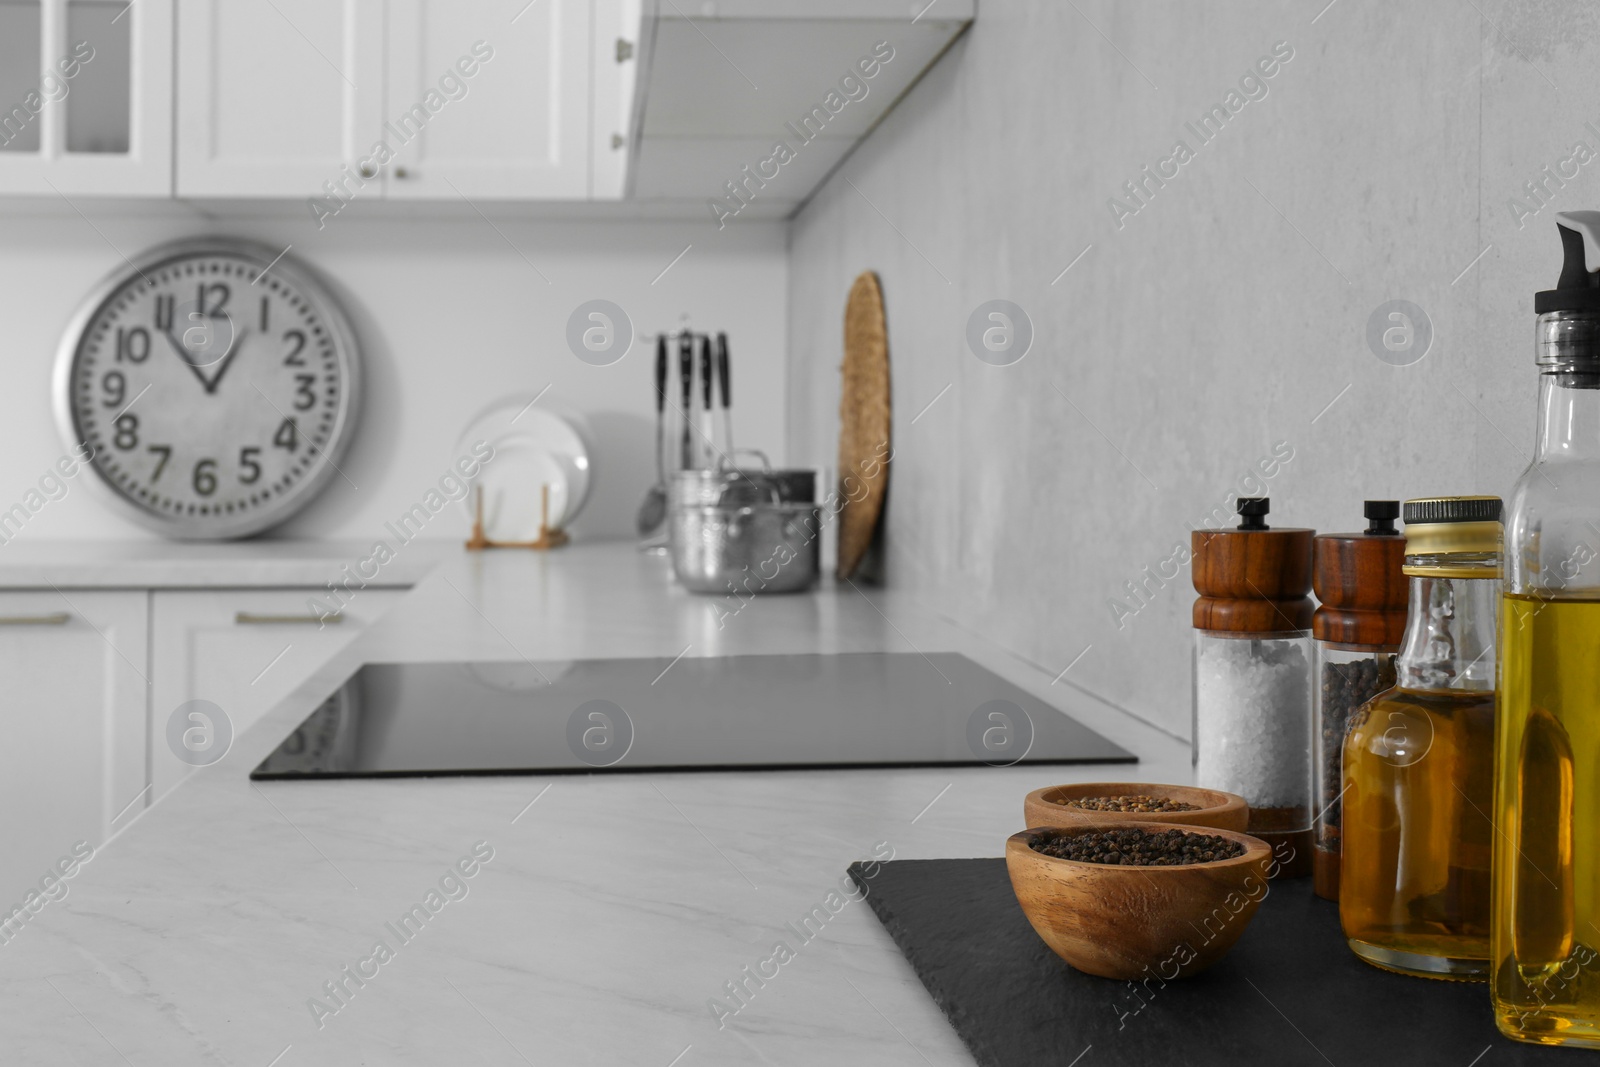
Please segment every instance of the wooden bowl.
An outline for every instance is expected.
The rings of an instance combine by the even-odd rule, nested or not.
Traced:
[[[1166,981],[1200,972],[1225,955],[1245,929],[1268,891],[1269,846],[1258,839],[1233,831],[1173,824],[1128,821],[1065,829],[1040,826],[1011,835],[1006,846],[1007,868],[1018,902],[1035,931],[1058,956],[1080,971],[1112,979],[1158,978]],[[1108,829],[1169,830],[1210,833],[1244,844],[1245,854],[1231,859],[1196,864],[1148,867],[1106,865],[1055,858],[1033,850],[1034,840]]]
[[[1247,828],[1249,809],[1244,799],[1236,794],[1191,786],[1139,783],[1080,783],[1047,787],[1029,792],[1024,803],[1024,822],[1027,827],[1061,827],[1100,826],[1120,822],[1159,823],[1207,827],[1243,833]],[[1144,795],[1195,805],[1196,810],[1175,812],[1128,812],[1100,811],[1070,807],[1058,801],[1081,797]]]

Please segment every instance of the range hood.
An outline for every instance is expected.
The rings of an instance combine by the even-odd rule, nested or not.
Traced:
[[[703,204],[709,217],[784,217],[801,204],[974,20],[976,0],[647,0],[640,13],[636,72],[627,117],[628,133],[612,138],[617,151],[628,158],[615,177],[628,200]]]

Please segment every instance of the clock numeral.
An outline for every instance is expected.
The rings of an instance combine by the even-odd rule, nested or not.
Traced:
[[[241,470],[239,481],[244,484],[252,484],[259,480],[262,470],[260,465],[255,458],[262,450],[258,447],[243,447],[240,453],[239,463]]]
[[[175,312],[175,296],[168,294],[156,296],[154,323],[156,329],[161,332],[168,332],[172,331]]]
[[[134,327],[130,328],[119,328],[117,332],[116,360],[137,363],[142,363],[148,358],[150,351],[150,333],[145,327]]]
[[[160,458],[151,477],[152,486],[159,479],[172,453],[172,448],[168,445],[149,445],[145,451],[159,454]]]
[[[273,439],[273,444],[278,447],[286,449],[292,452],[296,451],[298,446],[298,430],[296,421],[292,416],[282,422]]]
[[[316,405],[316,397],[314,389],[317,380],[315,375],[307,374],[300,374],[295,376],[297,384],[294,406],[295,410],[304,411],[309,410]]]
[[[227,318],[225,309],[231,295],[231,289],[224,283],[201,283],[197,288],[196,306],[198,316],[213,318]],[[215,297],[215,304],[208,307],[208,294]]]
[[[217,460],[206,458],[200,460],[196,465],[193,472],[192,483],[194,489],[200,496],[211,496],[217,488],[217,481],[214,471]]]
[[[260,321],[259,328],[264,333],[269,327],[269,297],[263,296],[260,303]]]
[[[108,408],[115,408],[121,406],[126,396],[126,381],[122,371],[110,370],[102,377],[102,386],[107,394],[107,399],[102,404]]]
[[[293,346],[292,351],[287,354],[284,360],[284,366],[290,366],[301,367],[307,365],[301,355],[307,341],[305,334],[298,330],[291,330],[284,334],[283,340]]]
[[[115,432],[113,438],[113,445],[120,450],[126,451],[138,446],[138,430],[139,422],[137,416],[131,413],[125,413],[115,420]]]

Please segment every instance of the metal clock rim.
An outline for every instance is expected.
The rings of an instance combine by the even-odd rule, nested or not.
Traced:
[[[223,541],[243,539],[281,525],[322,494],[331,478],[340,475],[337,466],[348,450],[360,420],[362,357],[354,331],[340,301],[310,266],[257,240],[224,236],[187,237],[156,245],[130,258],[100,278],[72,314],[58,343],[52,375],[53,405],[59,438],[71,453],[86,442],[78,440],[72,406],[72,372],[88,325],[110,297],[136,274],[142,274],[171,259],[209,253],[245,258],[281,276],[297,293],[309,299],[330,330],[343,382],[329,449],[322,450],[323,462],[303,481],[295,507],[287,511],[257,513],[227,522],[202,525],[187,516],[164,517],[139,505],[112,487],[91,460],[81,461],[92,470],[91,491],[111,501],[116,509],[139,525],[173,539],[189,541]]]

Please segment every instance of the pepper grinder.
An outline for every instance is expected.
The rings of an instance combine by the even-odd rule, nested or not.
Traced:
[[[1251,807],[1247,832],[1272,846],[1277,877],[1311,874],[1312,603],[1311,599],[1313,529],[1273,528],[1266,523],[1271,501],[1264,497],[1238,499],[1239,526],[1232,530],[1192,531],[1193,584],[1199,595],[1192,610],[1195,631],[1193,749],[1197,785],[1240,794]]]
[[[1395,684],[1395,658],[1404,634],[1410,587],[1403,570],[1406,540],[1394,526],[1400,514],[1400,502],[1368,500],[1362,509],[1369,525],[1363,532],[1319,534],[1314,541],[1313,585],[1319,602],[1311,627],[1316,646],[1313,825],[1314,892],[1325,899],[1338,900],[1342,835],[1342,753],[1350,722],[1357,709]]]

